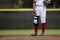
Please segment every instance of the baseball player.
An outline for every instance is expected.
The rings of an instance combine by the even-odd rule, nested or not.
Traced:
[[[50,0],[35,0],[33,1],[33,5],[34,17],[34,24],[35,30],[34,28],[35,32],[35,33],[31,35],[33,36],[37,36],[38,30],[39,18],[41,21],[42,31],[41,35],[44,35],[46,27],[46,5],[45,7],[46,3],[50,3]]]

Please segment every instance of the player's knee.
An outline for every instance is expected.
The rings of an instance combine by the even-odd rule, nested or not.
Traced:
[[[44,17],[41,18],[41,23],[46,23],[46,18]]]
[[[46,23],[46,21],[41,21],[41,23]]]

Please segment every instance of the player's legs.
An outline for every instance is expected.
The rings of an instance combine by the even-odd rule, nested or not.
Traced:
[[[46,8],[44,7],[42,7],[40,11],[40,16],[42,28],[42,34],[44,34],[46,27]]]
[[[34,16],[34,25],[35,29],[34,27],[35,31],[36,35],[38,31],[38,27],[39,21],[38,23],[39,16]]]
[[[34,15],[34,27],[35,27],[34,29],[36,36],[38,32],[38,28],[39,20],[39,11],[37,6],[36,11],[36,15]]]

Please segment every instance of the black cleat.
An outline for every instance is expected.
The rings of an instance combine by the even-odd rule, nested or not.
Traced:
[[[33,36],[37,36],[37,34],[35,33],[33,34],[31,35]]]

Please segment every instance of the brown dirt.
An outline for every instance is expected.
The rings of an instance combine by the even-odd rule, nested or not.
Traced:
[[[60,35],[49,35],[41,36],[37,36],[25,35],[0,35],[0,40],[60,40]]]

